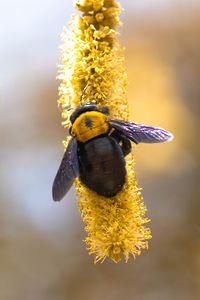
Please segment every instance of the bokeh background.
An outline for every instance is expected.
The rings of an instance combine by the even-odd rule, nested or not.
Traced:
[[[92,257],[89,256],[82,241],[85,235],[73,188],[61,203],[53,203],[51,196],[51,186],[63,153],[62,141],[67,133],[60,125],[61,117],[56,103],[58,83],[55,79],[57,72],[56,66],[59,62],[60,33],[74,11],[72,0],[32,0],[28,1],[0,0],[0,145],[1,166],[0,171],[0,300],[73,300],[128,299],[141,300],[195,300],[200,299],[200,244],[199,133],[200,79],[200,1],[168,0],[120,0],[124,10],[121,16],[124,25],[120,30],[121,43],[126,49],[126,61],[129,81],[128,92],[131,116],[134,121],[162,126],[174,133],[175,139],[172,143],[159,145],[140,145],[135,147],[136,169],[148,211],[153,238],[150,243],[149,251],[145,251],[139,258],[117,264],[107,261],[94,267]]]

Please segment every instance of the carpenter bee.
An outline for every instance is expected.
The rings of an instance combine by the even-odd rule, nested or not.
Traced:
[[[112,197],[121,191],[125,183],[126,177],[125,156],[131,152],[131,141],[136,144],[141,143],[155,143],[169,141],[173,139],[173,135],[164,129],[157,127],[119,120],[114,120],[109,117],[109,111],[107,107],[99,108],[95,103],[87,103],[77,108],[70,117],[71,126],[69,130],[71,138],[62,160],[53,184],[52,194],[55,201],[61,200],[71,187],[75,178],[79,177],[80,181],[90,189],[105,197]]]

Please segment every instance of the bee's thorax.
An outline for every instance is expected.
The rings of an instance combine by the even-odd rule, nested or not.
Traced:
[[[108,132],[109,130],[109,125],[107,121],[107,117],[102,113],[97,111],[90,111],[83,113],[79,116],[77,118],[72,125],[71,134],[76,137],[78,141],[83,142],[85,142],[95,137]]]

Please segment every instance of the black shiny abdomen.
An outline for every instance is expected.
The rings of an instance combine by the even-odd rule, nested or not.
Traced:
[[[87,186],[94,191],[100,195],[107,197],[111,197],[117,194],[122,188],[125,182],[126,173],[124,156],[122,150],[120,146],[115,139],[107,135],[97,137],[85,143],[78,143],[78,155],[80,171],[80,180]]]

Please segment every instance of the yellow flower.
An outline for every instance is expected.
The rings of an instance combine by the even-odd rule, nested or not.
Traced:
[[[116,27],[119,23],[119,15],[121,8],[119,4],[114,0],[77,0],[75,3],[76,8],[84,13],[81,17],[73,16],[70,25],[71,31],[65,29],[62,35],[63,43],[61,47],[62,53],[58,77],[61,81],[59,89],[59,98],[58,103],[62,109],[63,125],[67,127],[70,125],[69,118],[73,109],[82,104],[95,100],[99,106],[108,106],[110,110],[111,118],[128,120],[128,107],[126,93],[127,76],[124,66],[124,61],[123,50],[118,44]],[[114,197],[110,198],[105,198],[98,195],[86,187],[76,178],[75,185],[78,197],[78,202],[87,234],[85,241],[90,254],[95,254],[95,262],[102,261],[107,257],[109,257],[116,262],[120,261],[123,255],[127,261],[131,253],[134,257],[140,254],[142,249],[148,248],[148,241],[151,237],[150,230],[145,225],[149,220],[145,217],[146,209],[135,177],[134,168],[134,161],[133,154],[129,154],[126,159],[127,177],[123,190]],[[64,142],[66,148],[68,140]]]

